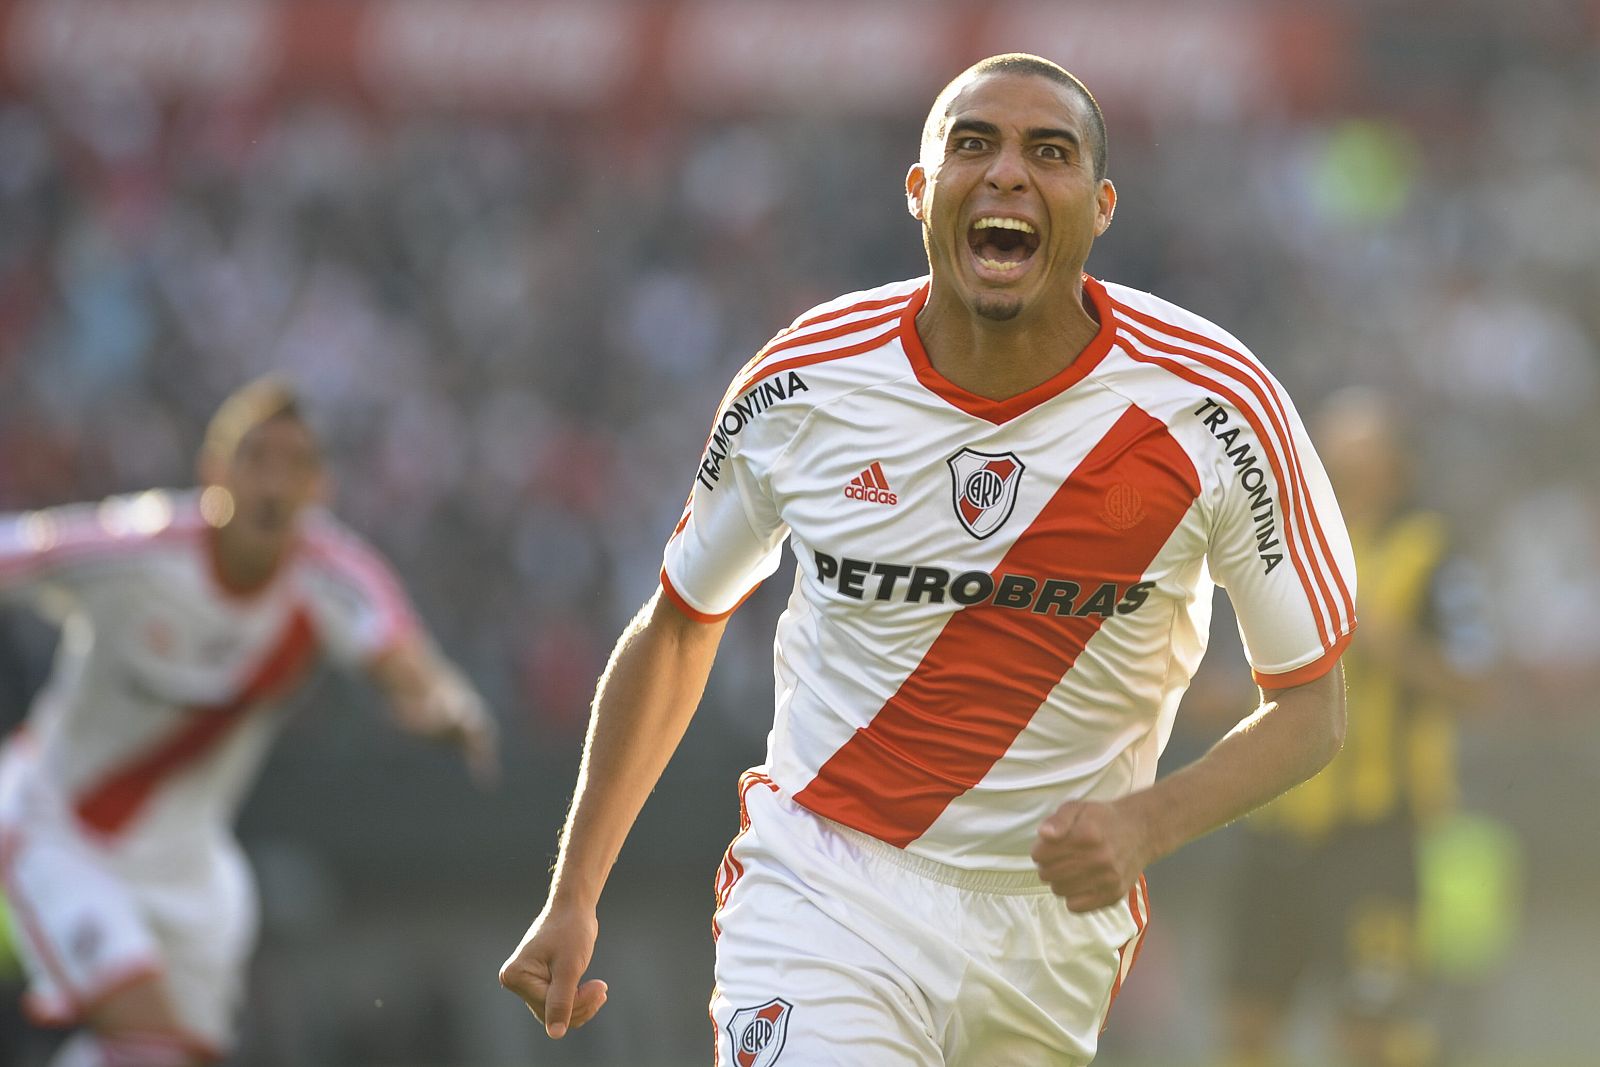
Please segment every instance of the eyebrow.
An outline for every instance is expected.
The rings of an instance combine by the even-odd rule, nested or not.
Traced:
[[[1082,139],[1077,133],[1069,129],[1053,127],[1033,127],[1025,131],[1026,139],[1030,142],[1050,140],[1063,140],[1077,149],[1081,149]],[[973,133],[997,138],[1001,132],[997,124],[977,119],[961,119],[952,124],[947,134],[947,140],[964,133]]]
[[[962,133],[975,133],[995,137],[1000,133],[998,126],[989,122],[973,119],[961,119],[952,124],[947,133],[947,138],[953,138]]]
[[[1061,140],[1066,141],[1075,148],[1081,147],[1081,138],[1076,132],[1063,128],[1035,127],[1025,131],[1028,141]]]

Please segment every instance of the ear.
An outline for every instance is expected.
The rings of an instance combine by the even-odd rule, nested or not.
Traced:
[[[922,222],[926,222],[923,201],[928,184],[926,171],[920,161],[919,162],[912,165],[907,174],[906,181],[907,208],[912,217]]]
[[[1097,206],[1095,224],[1095,236],[1100,236],[1107,230],[1112,221],[1117,201],[1117,194],[1114,186],[1109,179],[1101,179],[1097,189],[1096,196]]]

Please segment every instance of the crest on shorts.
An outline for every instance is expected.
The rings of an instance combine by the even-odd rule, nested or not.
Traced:
[[[1015,453],[991,454],[964,448],[947,460],[953,479],[953,501],[957,516],[967,531],[980,540],[992,535],[1009,517],[1015,505],[1018,486],[1025,467]]]
[[[776,997],[763,1004],[736,1010],[727,1025],[733,1052],[732,1063],[740,1067],[768,1067],[776,1062],[784,1046],[788,1019],[793,1005],[782,999]]]

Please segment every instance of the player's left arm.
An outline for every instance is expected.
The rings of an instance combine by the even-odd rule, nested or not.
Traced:
[[[1073,801],[1063,805],[1041,825],[1032,854],[1042,877],[1073,911],[1086,911],[1122,902],[1147,866],[1183,845],[1246,814],[1322,770],[1343,745],[1346,718],[1342,669],[1337,664],[1318,678],[1290,688],[1262,690],[1261,705],[1198,760],[1146,788],[1111,802]]]
[[[1356,575],[1349,539],[1325,471],[1297,415],[1280,392],[1282,419],[1262,419],[1230,407],[1223,411],[1249,450],[1243,454],[1255,472],[1247,478],[1233,463],[1212,455],[1219,475],[1206,560],[1218,584],[1228,589],[1261,698],[1257,707],[1198,760],[1146,788],[1109,802],[1069,801],[1041,823],[1032,854],[1043,878],[1077,912],[1116,904],[1128,894],[1146,866],[1192,840],[1241,817],[1322,770],[1342,748],[1346,723],[1343,672],[1339,660],[1354,634]]]
[[[351,530],[323,511],[309,518],[304,538],[312,578],[303,589],[330,651],[339,662],[362,669],[384,694],[396,723],[409,732],[460,747],[479,784],[491,784],[498,771],[497,730],[485,703],[463,673],[439,651],[386,560]]]
[[[498,775],[498,735],[494,719],[488,712],[486,703],[462,672],[441,654],[424,631],[417,627],[400,636],[366,665],[368,675],[384,694],[397,724],[410,733],[459,747],[476,781],[491,785]]]

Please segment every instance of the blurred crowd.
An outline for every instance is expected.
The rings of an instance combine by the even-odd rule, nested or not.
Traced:
[[[504,701],[554,730],[578,730],[588,685],[616,628],[648,590],[716,402],[734,370],[793,316],[832,294],[922,272],[916,229],[899,204],[915,121],[730,121],[382,116],[331,103],[163,105],[127,84],[0,102],[0,507],[19,508],[186,480],[199,428],[220,395],[267,369],[290,373],[310,394],[338,476],[338,509],[397,560],[426,612]],[[1163,295],[1227,325],[1268,363],[1305,406],[1352,381],[1393,392],[1414,415],[1423,496],[1455,518],[1495,579],[1515,659],[1546,684],[1594,662],[1600,635],[1600,509],[1592,477],[1600,386],[1600,99],[1592,66],[1565,71],[1532,65],[1487,74],[1450,106],[1313,120],[1120,125],[1112,112],[1111,172],[1122,193],[1117,223],[1091,259],[1092,272]]]
[[[113,81],[0,98],[0,509],[14,510],[189,480],[203,422],[229,389],[266,370],[288,373],[305,388],[337,476],[336,510],[392,558],[430,624],[522,738],[571,744],[582,731],[589,693],[617,631],[648,593],[727,380],[771,334],[823,298],[923,272],[918,230],[901,205],[921,119],[588,114],[395,113],[328,98],[170,102]],[[1508,710],[1553,734],[1592,718],[1600,673],[1600,185],[1600,68],[1594,43],[1438,61],[1416,80],[1413,54],[1390,55],[1373,29],[1370,84],[1337,113],[1126,119],[1109,105],[1110,173],[1121,191],[1117,221],[1090,258],[1091,273],[1159,294],[1227,326],[1267,363],[1306,410],[1352,382],[1390,393],[1408,413],[1421,502],[1445,513],[1487,581]],[[719,664],[704,741],[750,749],[769,721],[769,630],[734,627]],[[776,578],[756,603],[770,610],[786,591]]]

